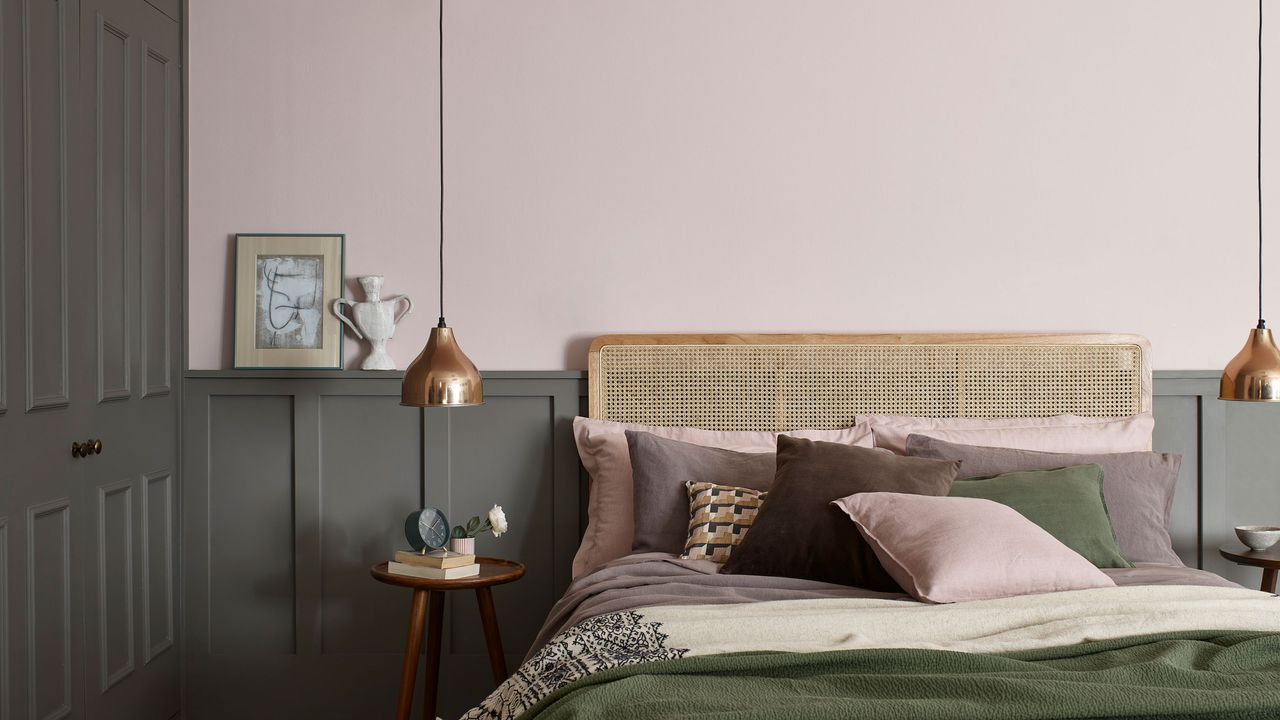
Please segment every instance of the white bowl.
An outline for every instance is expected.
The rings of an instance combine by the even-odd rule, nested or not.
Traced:
[[[1268,549],[1280,540],[1280,526],[1249,525],[1235,527],[1235,531],[1237,536],[1243,544],[1255,551],[1260,551]]]

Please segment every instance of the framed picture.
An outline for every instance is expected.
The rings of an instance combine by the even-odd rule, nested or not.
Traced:
[[[267,368],[342,369],[342,333],[339,321],[328,308],[343,292],[345,236],[340,234],[236,234],[234,351],[235,369]]]

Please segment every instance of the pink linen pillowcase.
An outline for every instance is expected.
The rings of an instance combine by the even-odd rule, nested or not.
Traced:
[[[607,562],[631,553],[634,539],[634,497],[630,456],[625,432],[629,430],[645,432],[661,437],[698,445],[742,452],[775,453],[777,435],[784,434],[794,437],[868,447],[875,447],[869,427],[854,427],[831,430],[804,429],[784,432],[720,431],[681,427],[661,427],[576,417],[573,424],[575,441],[582,463],[592,480],[588,501],[588,524],[573,562],[572,573],[575,580]]]
[[[874,433],[876,446],[888,449],[897,454],[905,454],[907,437],[912,434],[920,434],[955,443],[1051,452],[1097,453],[1141,452],[1150,450],[1154,425],[1154,415],[1150,412],[1123,418],[1097,418],[1066,415],[1034,418],[938,418],[907,416],[856,416],[857,426],[869,425]]]
[[[1008,506],[981,498],[941,497],[885,492],[866,492],[848,496],[832,502],[850,516],[888,573],[914,598],[927,602],[948,603],[1113,586],[1114,582],[1090,562]]]

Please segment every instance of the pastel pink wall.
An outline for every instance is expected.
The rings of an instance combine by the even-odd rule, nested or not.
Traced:
[[[454,0],[447,4],[448,319],[481,369],[580,369],[589,337],[611,331],[1131,331],[1152,339],[1157,369],[1218,368],[1235,352],[1253,321],[1255,6],[1197,0],[894,0]],[[436,109],[435,4],[426,0],[192,0],[190,15],[190,365],[199,369],[230,367],[230,236],[238,231],[347,233],[347,276],[382,272],[389,293],[409,292],[419,304],[390,347],[401,367],[414,357],[435,318]],[[1270,295],[1280,309],[1280,265]],[[1280,189],[1267,198],[1280,217]],[[1267,159],[1280,179],[1280,155]]]

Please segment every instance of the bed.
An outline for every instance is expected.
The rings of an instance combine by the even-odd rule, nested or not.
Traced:
[[[1280,718],[1280,609],[1275,598],[1179,563],[1140,562],[1101,570],[1114,586],[940,604],[915,601],[908,595],[800,578],[720,572],[721,564],[664,552],[635,552],[583,570],[551,612],[523,665],[466,719],[603,717],[864,718]],[[616,335],[597,338],[589,352],[590,416],[599,420],[723,431],[779,431],[850,427],[859,416],[894,415],[945,418],[1130,418],[1151,412],[1150,348],[1142,337],[1126,335]]]

